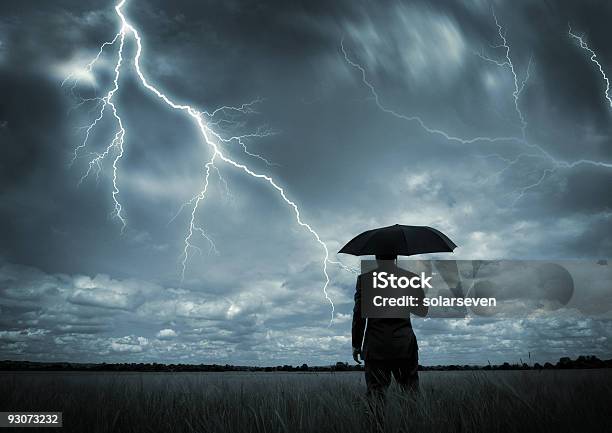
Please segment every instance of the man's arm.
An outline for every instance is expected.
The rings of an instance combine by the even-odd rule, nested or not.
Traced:
[[[362,318],[361,309],[361,276],[358,276],[356,284],[356,291],[354,296],[355,302],[353,311],[352,328],[352,338],[353,356],[356,362],[360,363],[358,356],[361,351],[361,347],[365,329],[366,320]]]

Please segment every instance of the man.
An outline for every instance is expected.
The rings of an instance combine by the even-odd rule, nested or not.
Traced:
[[[352,326],[353,359],[360,364],[359,355],[365,362],[365,376],[368,396],[381,396],[390,384],[392,375],[400,386],[406,390],[418,391],[418,349],[417,340],[412,328],[409,312],[405,318],[362,318],[361,305],[361,295],[362,281],[373,278],[372,273],[376,271],[386,271],[398,277],[413,277],[417,275],[396,266],[397,255],[376,255],[377,269],[360,275],[357,279]],[[418,298],[418,307],[411,307],[410,312],[422,317],[427,316],[428,308],[423,305],[424,292],[422,288],[410,288],[406,294]]]

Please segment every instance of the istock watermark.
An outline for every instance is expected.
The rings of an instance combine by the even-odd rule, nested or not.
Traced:
[[[612,269],[606,260],[560,260],[556,261],[534,260],[411,260],[390,261],[381,260],[362,260],[359,280],[362,316],[373,318],[406,318],[412,313],[428,317],[458,318],[471,316],[500,317],[525,317],[530,314],[568,308],[586,315],[594,315],[612,311],[612,298],[606,288],[612,287]]]
[[[421,272],[421,276],[413,275],[415,276],[406,276],[404,275],[398,276],[393,273],[382,271],[384,272],[372,272],[373,277],[372,282],[374,288],[379,288],[383,289],[388,287],[405,289],[409,287],[414,288],[433,288],[430,283],[432,276],[425,276],[425,272]]]

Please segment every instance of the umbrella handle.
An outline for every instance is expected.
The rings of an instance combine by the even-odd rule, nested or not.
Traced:
[[[362,335],[362,340],[360,348],[360,349],[363,354],[363,348],[368,325],[368,317],[366,317],[366,322],[364,328],[363,337]]]

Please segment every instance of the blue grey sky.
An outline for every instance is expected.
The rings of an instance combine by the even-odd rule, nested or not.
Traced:
[[[275,181],[330,252],[330,259],[358,269],[358,259],[334,254],[353,236],[370,228],[397,223],[436,226],[459,245],[453,256],[462,259],[600,259],[611,257],[612,104],[605,82],[612,65],[608,28],[612,7],[608,2],[470,2],[382,2],[130,1],[121,9],[142,38],[141,67],[149,82],[177,103],[191,105],[219,137],[216,143],[227,158]],[[0,8],[0,358],[100,362],[168,362],[256,364],[325,364],[350,359],[350,323],[355,275],[328,261],[328,294],[336,309],[330,326],[330,305],[323,292],[325,251],[312,232],[297,223],[295,211],[270,183],[218,158],[210,171],[207,193],[193,214],[195,223],[214,243],[215,248],[198,230],[187,240],[195,197],[202,191],[212,150],[189,115],[172,109],[143,86],[133,63],[137,46],[131,32],[125,38],[118,90],[112,98],[125,129],[123,157],[117,161],[117,194],[126,228],[114,212],[112,164],[117,147],[80,183],[92,160],[110,144],[118,126],[109,109],[70,163],[100,107],[97,99],[112,89],[119,44],[108,45],[90,72],[86,69],[104,41],[111,41],[122,25],[112,2],[88,1],[6,2]],[[423,364],[515,361],[531,352],[541,362],[585,353],[612,358],[610,301],[604,291],[584,286],[582,294],[604,308],[588,314],[571,308],[514,319],[414,320]],[[214,109],[254,102],[244,110]],[[578,38],[596,53],[597,66]]]

